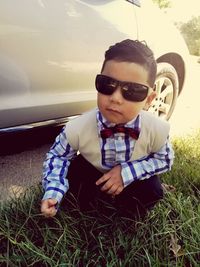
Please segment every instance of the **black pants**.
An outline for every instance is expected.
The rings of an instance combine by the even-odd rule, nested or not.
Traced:
[[[148,179],[140,181],[135,181],[126,187],[124,189],[121,193],[113,198],[108,194],[99,190],[102,185],[98,186],[95,183],[103,174],[87,161],[80,155],[71,162],[69,169],[67,178],[69,182],[69,190],[66,197],[73,205],[77,204],[81,211],[88,211],[94,209],[99,209],[104,212],[109,209],[110,212],[112,209],[122,216],[137,216],[137,215],[142,217],[146,214],[147,210],[151,209],[163,196],[163,191],[161,185],[160,180],[158,176],[153,176]]]

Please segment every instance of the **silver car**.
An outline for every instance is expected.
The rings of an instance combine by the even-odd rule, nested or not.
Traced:
[[[95,75],[100,72],[105,50],[113,44],[127,38],[145,40],[154,52],[158,63],[158,70],[156,83],[157,97],[149,110],[165,119],[170,117],[175,106],[177,98],[183,87],[186,71],[185,69],[188,51],[183,39],[172,25],[166,21],[165,15],[152,4],[150,0],[140,1],[132,0],[54,0],[7,0],[0,2],[0,132],[19,130],[52,123],[62,123],[71,117],[80,114],[96,105],[96,92],[94,86]]]

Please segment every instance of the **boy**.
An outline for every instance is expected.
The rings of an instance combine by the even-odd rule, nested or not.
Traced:
[[[82,211],[89,210],[98,203],[109,203],[122,215],[137,215],[142,216],[163,197],[163,190],[158,175],[171,169],[173,161],[173,151],[168,139],[169,131],[169,126],[168,122],[163,121],[144,110],[150,105],[156,94],[153,89],[156,76],[156,63],[152,51],[142,42],[130,40],[125,40],[110,47],[106,52],[101,74],[97,75],[95,83],[98,93],[97,100],[98,108],[86,113],[67,123],[65,127],[56,140],[50,151],[44,164],[43,185],[45,192],[41,206],[41,212],[47,217],[55,216],[58,206],[67,191],[71,193],[78,202]],[[81,152],[77,157],[77,151]]]

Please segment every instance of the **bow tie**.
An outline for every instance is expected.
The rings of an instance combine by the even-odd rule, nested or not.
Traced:
[[[115,127],[106,128],[102,130],[101,129],[100,135],[101,133],[101,138],[104,139],[111,137],[114,133],[123,133],[127,134],[132,137],[132,138],[137,140],[139,136],[139,130],[130,128],[129,127],[119,126],[113,126]]]

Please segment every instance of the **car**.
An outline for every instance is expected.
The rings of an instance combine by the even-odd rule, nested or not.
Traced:
[[[156,84],[157,97],[148,110],[165,119],[169,119],[174,109],[178,96],[182,91],[186,74],[188,51],[187,47],[181,36],[174,26],[169,23],[164,13],[160,10],[149,0],[142,1],[134,0],[67,0],[59,1],[43,0],[17,1],[7,0],[0,2],[0,102],[0,132],[18,131],[51,124],[61,124],[78,115],[96,106],[96,92],[94,86],[95,75],[100,72],[105,50],[111,45],[124,39],[133,39],[144,40],[154,52],[158,65]]]

